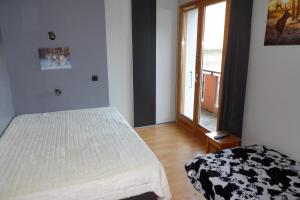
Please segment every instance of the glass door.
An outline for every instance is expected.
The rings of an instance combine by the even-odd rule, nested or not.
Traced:
[[[177,115],[177,121],[183,122],[191,128],[201,128],[198,130],[211,131],[216,131],[217,127],[219,100],[220,93],[222,86],[222,72],[224,47],[226,42],[225,38],[226,34],[226,27],[228,23],[228,4],[226,0],[200,0],[180,6],[179,29],[178,70]]]
[[[194,109],[195,91],[196,59],[197,50],[198,28],[198,16],[199,10],[197,6],[190,6],[190,7],[183,9],[181,15],[182,20],[181,33],[181,55],[180,78],[180,89],[181,93],[180,100],[180,108],[179,112],[188,119],[192,121],[194,120]]]
[[[200,105],[199,107],[200,111],[198,114],[199,119],[198,120],[200,126],[205,128],[211,131],[217,131],[217,124],[219,100],[220,89],[222,74],[222,65],[224,38],[225,27],[226,13],[226,1],[220,1],[215,3],[207,4],[204,7],[203,26],[202,43],[201,60],[202,60],[200,68],[201,84],[200,88],[201,92]]]

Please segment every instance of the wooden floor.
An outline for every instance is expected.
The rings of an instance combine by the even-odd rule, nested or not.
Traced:
[[[187,187],[186,176],[186,172],[184,168],[185,163],[192,158],[197,154],[204,154],[205,150],[205,142],[198,137],[197,137],[192,133],[180,127],[175,124],[169,124],[165,125],[162,125],[140,128],[135,129],[156,155],[164,167],[168,178],[170,188],[173,196],[172,200],[194,200],[194,196],[190,193]]]

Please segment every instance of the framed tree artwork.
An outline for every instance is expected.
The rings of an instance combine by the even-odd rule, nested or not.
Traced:
[[[300,45],[300,0],[269,0],[267,21],[265,37],[265,45]]]

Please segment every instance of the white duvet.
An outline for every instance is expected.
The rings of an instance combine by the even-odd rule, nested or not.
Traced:
[[[115,108],[96,108],[91,109],[68,111],[20,116],[15,118],[4,134],[0,139],[0,200],[110,200],[126,198],[152,191],[162,199],[170,199],[170,191],[164,169],[153,153],[119,113]]]

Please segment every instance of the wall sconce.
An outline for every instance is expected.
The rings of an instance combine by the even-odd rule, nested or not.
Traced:
[[[56,38],[55,32],[54,31],[50,31],[49,33],[48,31],[49,39],[51,40],[55,40]]]
[[[62,90],[56,88],[55,91],[55,95],[57,96],[61,96],[62,94]]]

